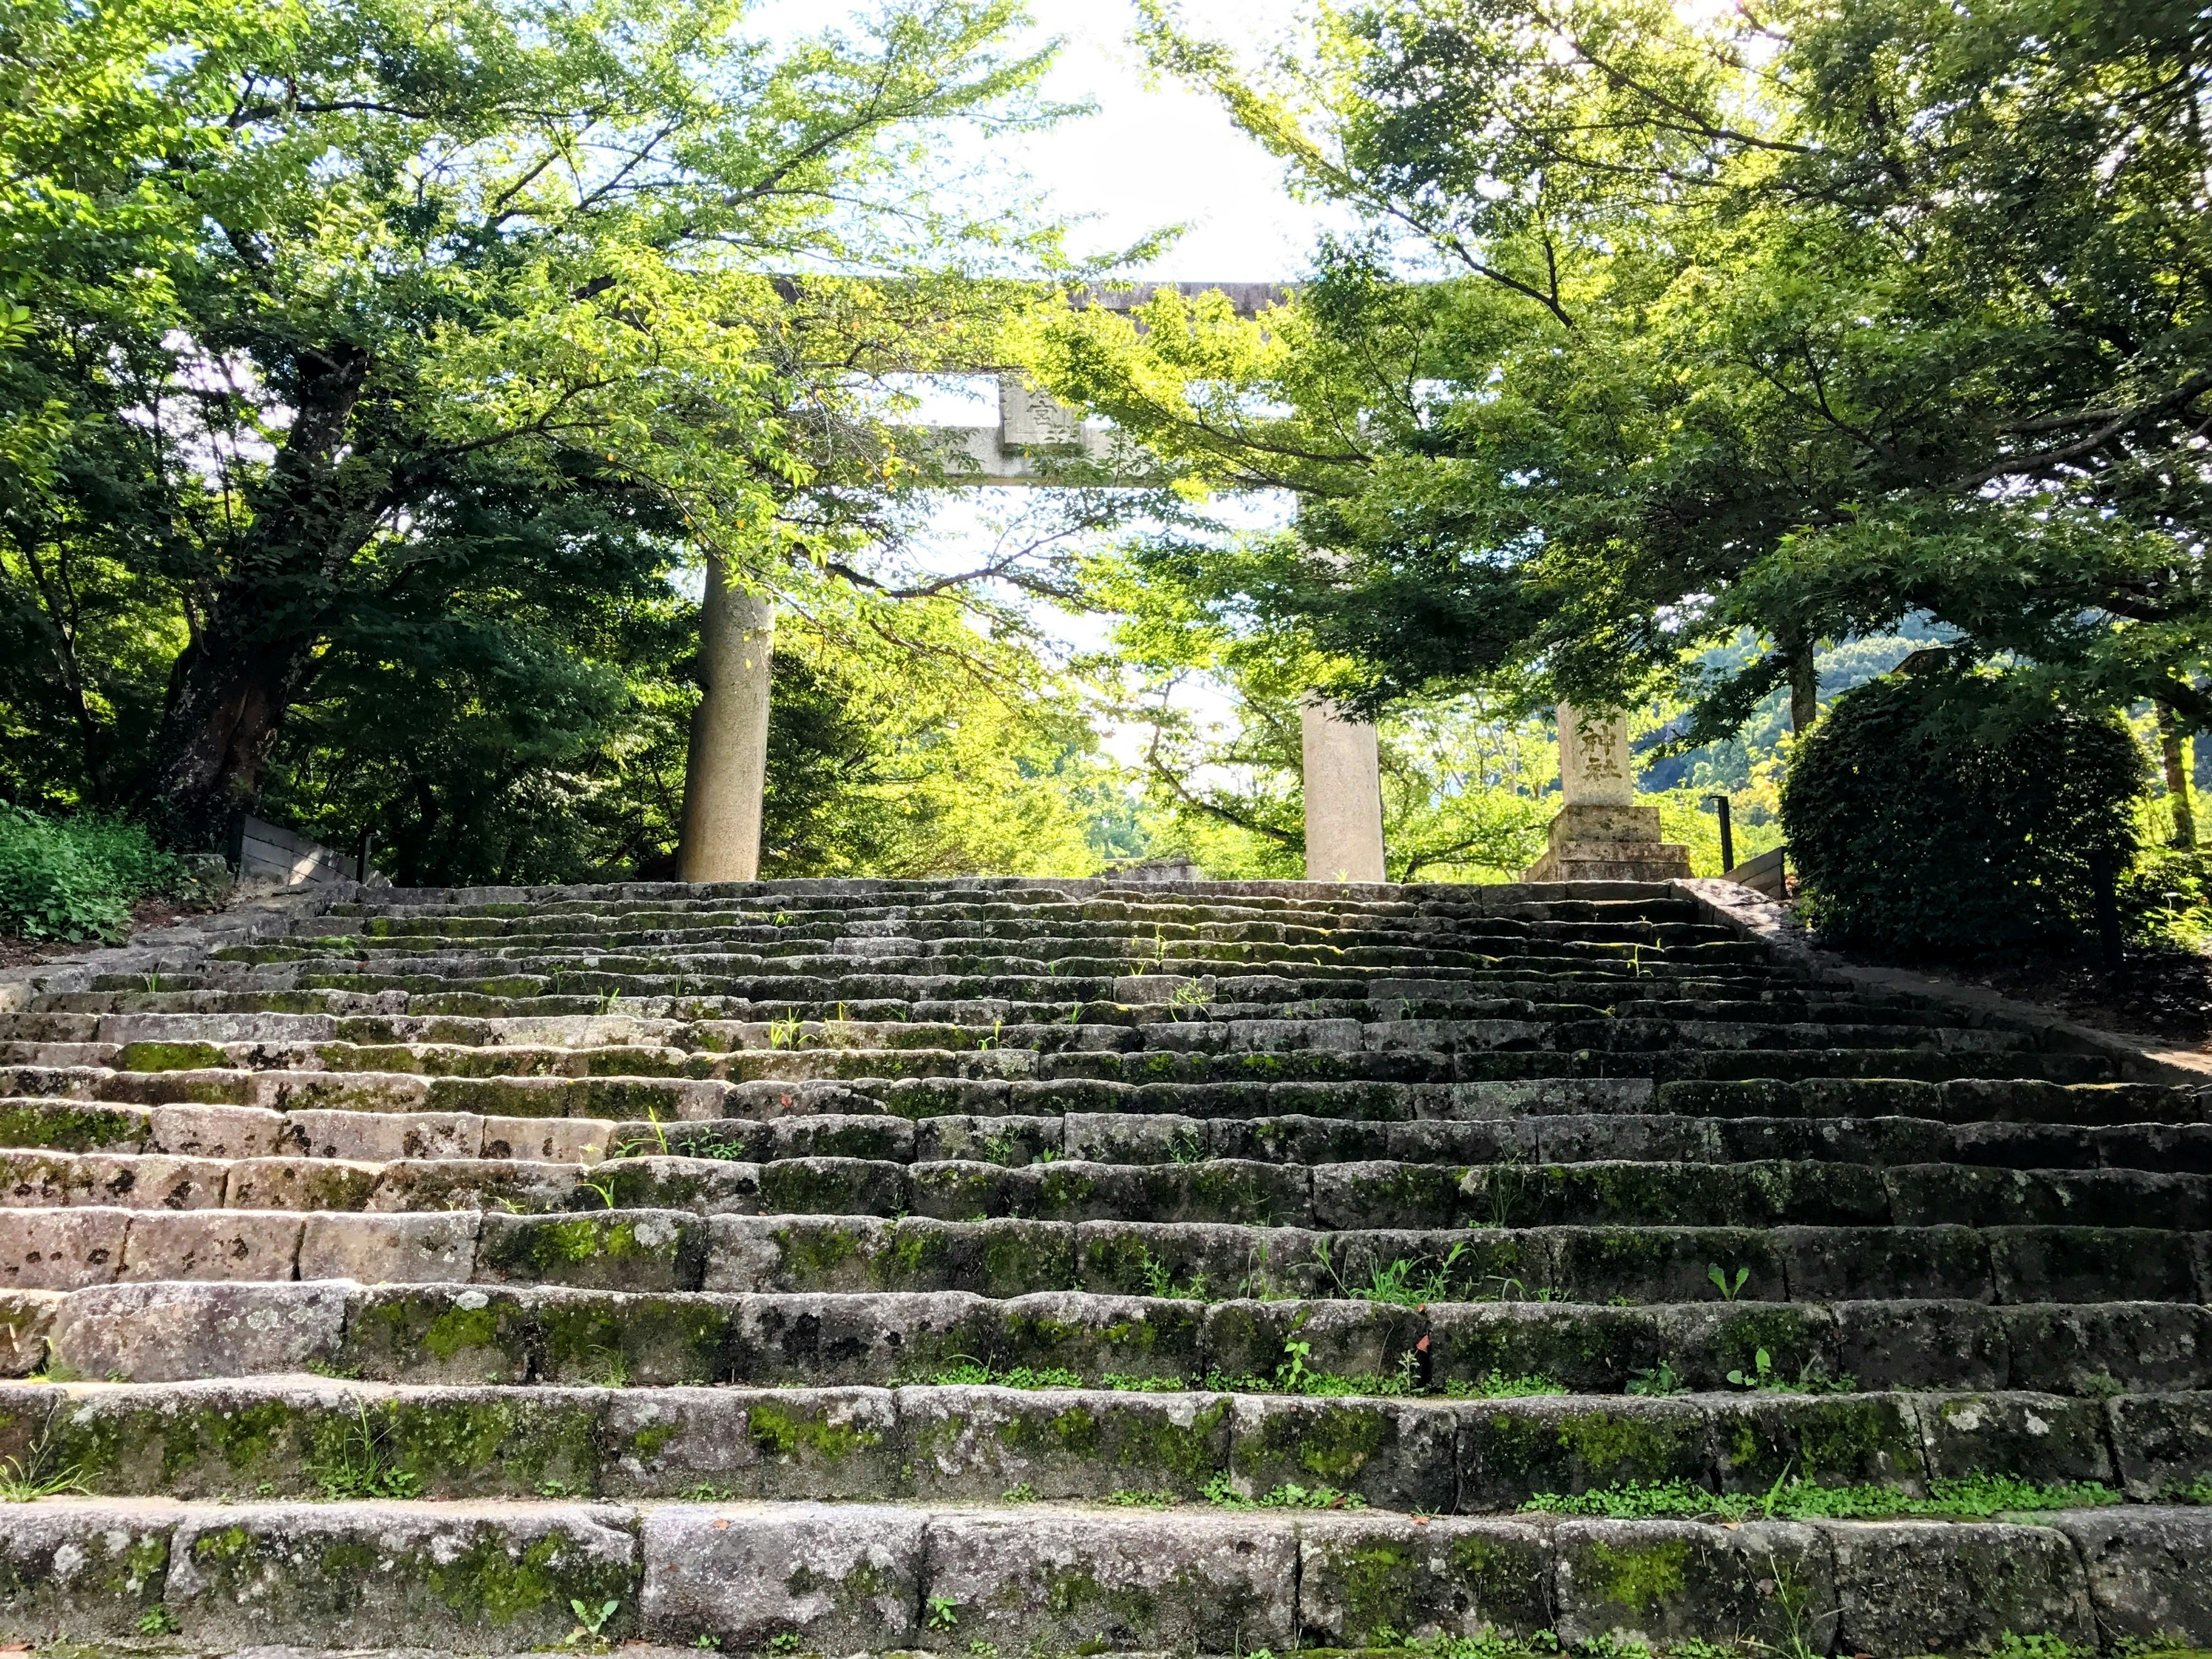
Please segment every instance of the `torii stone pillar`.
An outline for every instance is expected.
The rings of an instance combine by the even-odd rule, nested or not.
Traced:
[[[678,878],[687,882],[750,881],[757,878],[763,820],[774,617],[769,600],[732,586],[720,561],[709,558],[701,623],[701,660],[705,686],[690,731]]]
[[[1562,808],[1548,827],[1548,850],[1522,877],[1528,882],[1593,881],[1662,882],[1690,876],[1686,846],[1662,842],[1658,808],[1634,803],[1634,773],[1626,712],[1578,710],[1562,702],[1556,711],[1559,744]]]
[[[1385,873],[1376,729],[1372,726],[1343,720],[1326,699],[1311,694],[1301,704],[1306,877],[1309,881],[1382,883]]]

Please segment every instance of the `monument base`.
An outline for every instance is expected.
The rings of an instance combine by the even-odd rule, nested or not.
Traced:
[[[1565,805],[1549,825],[1547,852],[1522,875],[1527,882],[1601,881],[1658,883],[1689,878],[1691,872],[1686,846],[1662,842],[1658,808],[1650,806],[1581,804]]]

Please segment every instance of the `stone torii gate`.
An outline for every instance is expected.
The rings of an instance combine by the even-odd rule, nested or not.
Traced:
[[[732,586],[719,561],[709,559],[700,624],[703,692],[690,732],[678,874],[686,882],[748,881],[757,878],[763,819],[774,620],[769,600]],[[1382,882],[1385,871],[1376,727],[1341,719],[1331,704],[1316,695],[1301,709],[1307,880],[1324,882]],[[931,429],[956,471],[949,483],[1049,486],[1059,483],[1052,462],[1072,453],[1098,462],[1113,460],[1112,434],[1086,427],[1080,414],[1028,385],[1018,374],[998,373],[999,418],[995,425]],[[1170,285],[1189,298],[1218,290],[1227,295],[1239,315],[1249,317],[1288,296],[1288,288],[1264,283],[1180,283]],[[1167,284],[1139,283],[1087,290],[1081,302],[1120,311],[1140,307]]]

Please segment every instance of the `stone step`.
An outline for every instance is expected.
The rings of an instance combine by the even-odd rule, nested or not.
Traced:
[[[1895,1120],[1984,1130],[1982,1144],[2001,1145],[1993,1126],[2135,1129],[2203,1125],[2209,1097],[2191,1087],[2102,1084],[2064,1085],[2021,1080],[1824,1079],[1812,1084],[1654,1085],[1650,1079],[1565,1077],[1454,1084],[1276,1081],[1209,1082],[927,1079],[732,1082],[707,1079],[556,1076],[466,1077],[422,1070],[234,1068],[118,1073],[106,1064],[118,1055],[69,1050],[0,1069],[9,1111],[28,1101],[94,1101],[149,1107],[187,1103],[252,1106],[281,1111],[474,1113],[481,1116],[764,1120],[806,1115],[1043,1119],[1087,1113],[1123,1119],[1158,1116],[1216,1123],[1293,1115],[1345,1126],[1429,1121],[1486,1124],[1503,1137],[1515,1122],[1533,1122],[1540,1144],[1549,1120],[1575,1120],[1599,1133],[1599,1117],[1714,1120],[1723,1138],[1761,1133],[1750,1126],[1808,1121],[1825,1147],[1846,1133],[1837,1123]],[[398,1058],[421,1066],[464,1064],[464,1053],[443,1048],[364,1056],[350,1049],[331,1054],[349,1062]],[[515,1065],[559,1065],[562,1051],[535,1049],[503,1057]],[[2194,1133],[2172,1141],[2183,1169]],[[58,1117],[55,1133],[78,1133]]]
[[[1687,1640],[1893,1659],[1925,1651],[1986,1652],[2005,1637],[2094,1650],[2103,1631],[2144,1646],[2212,1642],[2212,1602],[2195,1567],[2212,1547],[2212,1512],[2127,1505],[1952,1526],[1850,1521],[1712,1522],[1181,1510],[1164,1512],[1045,1504],[945,1508],[882,1504],[265,1503],[228,1504],[88,1498],[47,1500],[0,1514],[0,1558],[11,1584],[9,1628],[28,1640],[132,1641],[159,1629],[200,1653],[283,1645],[514,1653],[567,1643],[585,1608],[605,1639],[736,1651],[885,1652],[980,1644],[992,1651],[1219,1654],[1384,1646],[1407,1638],[1547,1638],[1565,1651],[1628,1628],[1669,1646]]]
[[[1174,1006],[1116,1003],[993,1003],[979,1009],[939,1008],[933,1019],[878,1020],[870,1003],[851,1005],[851,1017],[826,1021],[651,1018],[587,999],[519,1000],[452,996],[405,998],[409,1006],[380,1012],[226,1012],[108,1013],[24,1012],[0,1016],[0,1040],[121,1044],[126,1069],[172,1069],[179,1057],[202,1047],[449,1042],[647,1047],[717,1055],[778,1051],[860,1054],[908,1050],[1158,1051],[1230,1055],[1249,1053],[1407,1054],[1444,1060],[1512,1054],[1654,1055],[1674,1049],[1687,1061],[1705,1052],[1739,1056],[1766,1067],[1749,1075],[1769,1076],[1793,1054],[1856,1050],[1893,1054],[1914,1038],[1929,1056],[2032,1056],[2033,1039],[2010,1031],[1819,1021],[1785,1023],[1603,1018],[1565,1020],[1375,1018],[1366,1004],[1349,1004],[1291,1018],[1272,1011],[1237,1018],[1179,1018]]]
[[[890,1083],[921,1079],[1123,1084],[1504,1084],[1638,1078],[1657,1084],[1688,1081],[1856,1080],[2109,1083],[2113,1063],[2104,1056],[1903,1049],[1443,1054],[1416,1049],[1265,1049],[1220,1054],[1139,1047],[1145,1032],[1102,1026],[1085,1048],[1048,1054],[1024,1048],[931,1049],[768,1048],[729,1052],[627,1043],[560,1045],[520,1036],[510,1043],[418,1041],[371,1042],[270,1040],[133,1042],[112,1049],[16,1040],[17,1063],[0,1069],[0,1091],[10,1096],[63,1092],[77,1081],[22,1075],[88,1061],[128,1072],[234,1070],[394,1072],[458,1077],[541,1076],[718,1079],[723,1081]],[[1931,1115],[1909,1102],[1895,1108],[1864,1107],[1850,1115]],[[1770,1109],[1741,1115],[1794,1115],[1791,1096],[1778,1093]],[[1696,1112],[1702,1103],[1694,1096],[1668,1109]],[[1758,1105],[1748,1093],[1729,1105]],[[2119,1121],[2144,1121],[2139,1111]]]
[[[514,1091],[526,1112],[436,1110],[432,1090],[368,1094],[367,1109],[305,1104],[293,1111],[229,1102],[142,1105],[100,1096],[0,1097],[0,1147],[155,1152],[206,1157],[316,1156],[380,1162],[413,1158],[532,1158],[592,1164],[606,1156],[661,1154],[763,1162],[797,1157],[848,1156],[910,1163],[953,1159],[1022,1166],[1062,1159],[1138,1165],[1232,1159],[1305,1166],[1380,1160],[1427,1164],[1650,1162],[1727,1164],[1785,1159],[1883,1165],[1954,1163],[2022,1170],[2126,1169],[2212,1174],[2212,1125],[2125,1124],[2100,1127],[1998,1121],[1959,1124],[1900,1116],[1816,1119],[1604,1114],[1391,1121],[1300,1115],[1212,1118],[1172,1113],[951,1114],[917,1121],[884,1111],[797,1110],[773,1119],[726,1115],[700,1122],[696,1113],[732,1105],[731,1091],[598,1089],[602,1109],[648,1109],[648,1117],[592,1118],[592,1085]],[[311,1101],[320,1073],[215,1074],[240,1094]],[[501,1091],[447,1089],[447,1103],[498,1107]]]
[[[1554,1301],[1620,1305],[1725,1300],[1745,1304],[1931,1297],[2018,1305],[2041,1302],[2212,1301],[2212,1235],[2083,1227],[1553,1227],[1477,1231],[1314,1230],[1214,1223],[974,1221],[831,1215],[709,1215],[662,1210],[548,1211],[568,1172],[515,1164],[504,1178],[515,1210],[422,1207],[408,1212],[100,1206],[0,1209],[0,1290],[69,1291],[97,1285],[174,1280],[550,1283],[629,1291],[973,1292],[997,1297],[1070,1290],[1206,1302],[1249,1297],[1340,1297],[1401,1308],[1455,1301]]]
[[[1511,1510],[1541,1495],[1573,1495],[1636,1483],[1764,1496],[1792,1476],[1815,1486],[1874,1486],[1925,1497],[1931,1481],[1990,1475],[2040,1485],[2097,1482],[2142,1503],[2172,1499],[2212,1471],[2212,1395],[2127,1395],[2100,1401],[2040,1393],[1717,1394],[1595,1398],[1536,1394],[1465,1399],[1133,1391],[962,1383],[830,1389],[388,1385],[303,1378],[160,1383],[0,1383],[0,1449],[21,1468],[64,1472],[87,1494],[244,1501],[256,1498],[678,1498],[705,1492],[727,1500],[994,1500],[1018,1488],[1035,1500],[1109,1499],[1118,1492],[1190,1504],[1212,1491],[1252,1500],[1288,1484],[1329,1487],[1376,1508],[1441,1513]]]
[[[1270,1385],[1407,1378],[1428,1393],[1538,1376],[1577,1395],[1765,1386],[1785,1390],[2013,1389],[2103,1398],[2117,1393],[2202,1390],[2212,1386],[2212,1310],[2200,1304],[2118,1303],[2003,1306],[1938,1300],[1610,1307],[1539,1302],[1435,1304],[1417,1310],[1362,1302],[1216,1302],[1064,1291],[994,1299],[966,1293],[655,1293],[536,1285],[313,1283],[154,1282],[9,1297],[15,1372],[150,1382],[319,1371],[372,1381],[422,1383],[883,1385],[1051,1371],[1073,1382],[1134,1389]],[[637,1235],[617,1266],[633,1278],[639,1255],[670,1243]],[[582,1237],[572,1261],[588,1261],[594,1241]]]
[[[188,1156],[131,1152],[0,1151],[0,1208],[118,1203],[126,1207],[410,1211],[520,1203],[530,1210],[636,1206],[722,1213],[933,1216],[939,1218],[1231,1222],[1332,1229],[1605,1225],[2136,1226],[2185,1233],[2212,1230],[2212,1177],[2130,1169],[2039,1170],[1952,1164],[1876,1165],[1789,1159],[1723,1164],[1618,1161],[1466,1166],[1381,1160],[1310,1165],[1223,1158],[1148,1164],[1061,1160],[1026,1164],[817,1156],[757,1162],[721,1158],[626,1155],[598,1166],[551,1161],[560,1153],[597,1158],[605,1150],[601,1125],[568,1119],[500,1121],[509,1158],[434,1154],[376,1163],[331,1156]],[[477,1126],[481,1149],[491,1145],[492,1127]],[[240,1124],[240,1142],[264,1121]]]
[[[1404,1307],[1455,1299],[1632,1304],[1722,1300],[1715,1268],[1739,1303],[1930,1297],[2002,1304],[2212,1301],[2212,1238],[2131,1228],[1571,1227],[1333,1231],[1198,1223],[945,1221],[917,1217],[723,1217],[710,1218],[704,1287],[722,1291],[970,1291],[999,1297],[1062,1289],[1209,1300],[1245,1297],[1346,1297]]]
[[[457,999],[412,997],[407,1008],[340,1014],[257,1011],[100,1014],[25,1013],[3,1017],[7,1041],[105,1042],[121,1046],[130,1069],[167,1069],[175,1054],[198,1045],[363,1043],[483,1040],[498,1045],[562,1040],[558,1020],[597,1020],[586,1029],[588,1047],[623,1043],[714,1054],[785,1051],[864,1054],[908,1050],[1066,1052],[1157,1050],[1210,1054],[1370,1051],[1447,1057],[1513,1052],[1555,1054],[1891,1049],[1916,1035],[1934,1054],[2023,1054],[2033,1044],[2017,1033],[1832,1022],[1755,1023],[1747,1020],[1572,1019],[1564,1021],[1367,1018],[1365,1005],[1346,1004],[1291,1018],[1255,1011],[1251,1017],[1177,1019],[1173,1009],[1115,1004],[1011,1005],[981,1009],[989,1018],[908,1020],[653,1019],[623,1011],[550,1010],[507,1001],[512,1013],[441,1017],[424,1004]]]

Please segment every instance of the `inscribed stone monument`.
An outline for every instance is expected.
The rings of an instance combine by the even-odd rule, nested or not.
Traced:
[[[1626,712],[1579,710],[1564,702],[1556,708],[1560,751],[1562,808],[1549,826],[1547,853],[1523,874],[1529,882],[1590,881],[1662,882],[1690,876],[1686,847],[1662,841],[1658,809],[1634,804],[1634,770]]]

